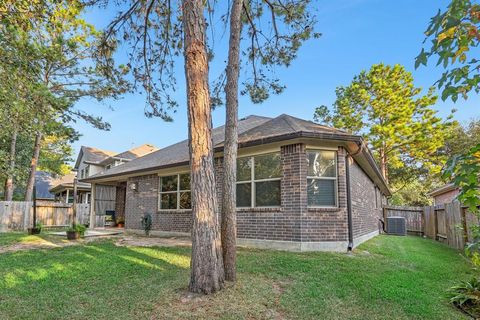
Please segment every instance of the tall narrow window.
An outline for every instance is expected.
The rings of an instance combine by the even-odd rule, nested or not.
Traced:
[[[337,170],[336,151],[326,151],[322,150],[314,151],[312,150],[307,152],[308,169],[307,178],[307,189],[308,205],[314,207],[337,207]]]
[[[191,209],[190,175],[191,174],[186,173],[182,174],[178,174],[169,176],[160,177],[159,209],[162,210],[171,209],[169,210],[184,209]]]
[[[277,153],[268,154],[251,157],[245,157],[237,159],[237,207],[277,207],[281,205],[281,201],[280,197],[281,191],[281,172],[280,155]]]

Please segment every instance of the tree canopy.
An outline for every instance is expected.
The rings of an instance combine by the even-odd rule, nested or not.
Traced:
[[[438,156],[438,150],[443,146],[451,120],[443,121],[431,107],[437,99],[432,88],[426,94],[422,94],[422,89],[414,86],[412,74],[400,65],[391,66],[382,64],[375,64],[367,71],[363,71],[353,79],[350,85],[338,87],[336,91],[337,97],[331,112],[325,105],[317,108],[314,116],[316,120],[328,123],[354,134],[362,134],[366,139],[380,165],[383,175],[392,185],[405,182],[424,173],[439,173],[444,161]]]

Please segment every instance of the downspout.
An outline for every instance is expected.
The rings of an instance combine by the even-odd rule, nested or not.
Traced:
[[[346,157],[345,155],[346,175],[346,179],[347,207],[347,211],[348,233],[348,244],[347,251],[350,252],[353,250],[353,235],[352,214],[351,189],[350,184],[350,168],[348,151]]]

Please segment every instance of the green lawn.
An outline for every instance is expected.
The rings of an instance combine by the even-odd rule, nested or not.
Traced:
[[[431,319],[461,319],[464,315],[448,304],[445,291],[459,280],[469,278],[472,271],[467,261],[457,252],[435,242],[417,237],[380,236],[362,245],[353,255],[322,253],[291,253],[262,250],[240,250],[238,260],[239,280],[235,287],[229,286],[220,293],[207,297],[190,297],[184,294],[189,276],[189,248],[166,248],[118,247],[110,241],[97,242],[70,247],[0,254],[0,319],[178,319],[220,318],[231,319],[400,319],[414,318]],[[0,245],[4,242],[4,234],[0,234]]]

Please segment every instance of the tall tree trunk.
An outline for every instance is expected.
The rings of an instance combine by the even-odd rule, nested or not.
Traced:
[[[189,288],[192,292],[209,294],[220,290],[224,284],[224,273],[221,247],[218,212],[215,185],[212,138],[211,133],[211,111],[208,81],[208,64],[205,39],[204,1],[200,0],[182,0],[183,13],[185,70],[187,89],[191,177],[192,217],[193,215],[192,240],[191,275]]]
[[[35,176],[38,162],[39,158],[41,145],[42,133],[38,132],[35,138],[35,140],[31,162],[29,176],[27,182],[25,197],[25,201],[32,201],[33,191],[33,187],[35,183]]]
[[[12,134],[12,138],[10,148],[10,153],[9,155],[10,159],[9,166],[7,174],[7,178],[5,184],[4,197],[5,201],[12,201],[13,197],[14,187],[13,179],[15,167],[16,153],[16,147],[18,131],[17,127],[15,125],[15,128]]]
[[[384,148],[381,148],[379,152],[380,156],[380,167],[382,175],[387,183],[388,183],[388,162],[386,152]]]
[[[228,62],[226,74],[227,78],[225,89],[226,95],[226,113],[225,130],[223,184],[222,219],[221,230],[222,240],[223,258],[225,273],[225,279],[229,281],[236,281],[236,165],[238,142],[238,87],[240,63],[239,57],[241,29],[242,25],[241,18],[243,0],[233,0],[230,18],[230,33]]]

